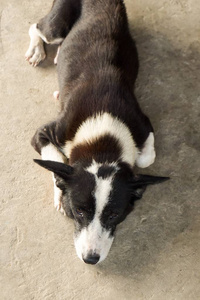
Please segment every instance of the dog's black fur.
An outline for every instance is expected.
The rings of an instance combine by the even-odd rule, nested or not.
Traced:
[[[69,35],[62,44],[58,59],[58,70],[59,86],[61,106],[61,113],[56,121],[50,124],[45,126],[44,140],[50,141],[58,146],[62,146],[66,140],[72,140],[80,124],[88,117],[100,112],[108,112],[122,120],[129,127],[138,148],[142,147],[149,134],[153,129],[149,119],[142,112],[136,100],[133,92],[133,88],[138,72],[138,57],[136,47],[129,31],[126,13],[123,1],[119,0],[111,0],[89,1],[60,0],[54,2],[54,6],[50,13],[38,23],[38,27],[41,31],[48,39],[64,37],[63,32],[68,33],[71,28],[73,28]],[[43,131],[41,128],[38,133],[40,137],[35,136],[32,143],[39,153],[44,145],[42,137]],[[65,17],[65,9],[72,18]],[[81,7],[82,1],[84,5]],[[62,14],[58,14],[61,10]]]
[[[39,128],[31,141],[36,151],[41,154],[42,148],[51,143],[58,149],[62,149],[67,141],[72,141],[80,125],[87,119],[103,113],[108,113],[117,118],[127,126],[138,149],[142,149],[143,145],[153,128],[147,116],[143,114],[136,100],[133,90],[138,71],[138,57],[135,44],[130,34],[128,24],[125,6],[122,0],[55,0],[51,12],[37,24],[37,27],[50,43],[59,38],[64,38],[59,54],[57,67],[58,71],[61,111],[56,120]],[[119,170],[116,174],[110,199],[101,217],[101,223],[104,229],[110,231],[110,235],[113,235],[116,225],[122,221],[131,210],[133,202],[141,197],[147,185],[164,181],[166,178],[146,176],[134,176],[132,167],[120,160],[121,148],[117,139],[111,135],[107,134],[100,137],[91,143],[84,143],[74,147],[68,160],[68,166],[55,162],[38,160],[35,162],[55,173],[57,185],[63,192],[62,205],[68,216],[74,218],[77,232],[88,226],[94,216],[95,210],[95,201],[93,193],[95,186],[94,176],[84,170],[91,165],[93,160],[103,165],[98,169],[97,178],[108,178],[115,170],[108,164],[117,162]],[[92,263],[89,259],[88,263]]]

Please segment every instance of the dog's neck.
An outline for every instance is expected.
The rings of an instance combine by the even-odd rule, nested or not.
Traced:
[[[88,119],[82,123],[77,132],[73,140],[65,143],[64,152],[69,159],[71,165],[79,161],[90,163],[94,160],[99,163],[110,163],[118,161],[122,161],[127,163],[133,167],[137,156],[137,149],[134,142],[133,138],[127,126],[121,121],[115,117],[108,113],[102,113]]]

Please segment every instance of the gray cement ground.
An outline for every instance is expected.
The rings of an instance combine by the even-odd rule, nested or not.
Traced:
[[[52,96],[53,91],[57,89],[56,69],[53,65],[54,50],[48,48],[48,58],[39,68],[32,68],[23,59],[29,43],[28,31],[30,24],[34,23],[47,12],[51,5],[51,1],[12,0],[8,1],[0,1],[1,18],[0,70],[1,76],[1,116],[0,120],[1,132],[0,154],[1,158],[1,299],[28,300],[32,299],[59,300],[71,299],[114,300],[120,299],[143,300],[200,300],[200,221],[199,217],[200,205],[199,199],[200,171],[199,158],[200,142],[199,138],[200,70],[200,45],[199,41],[200,27],[200,0],[156,0],[126,1],[132,31],[137,43],[140,59],[140,69],[136,93],[143,109],[150,117],[155,128],[156,138],[157,159],[153,166],[142,172],[146,173],[171,176],[171,181],[148,189],[142,200],[137,203],[135,210],[118,229],[114,244],[107,259],[99,266],[90,266],[83,263],[77,258],[73,244],[73,223],[54,210],[53,205],[53,186],[50,174],[32,163],[32,159],[39,157],[30,146],[30,140],[37,127],[55,117],[58,108]]]

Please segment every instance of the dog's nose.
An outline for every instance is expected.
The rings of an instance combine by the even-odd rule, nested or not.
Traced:
[[[88,264],[93,264],[93,265],[97,263],[99,261],[100,257],[98,254],[91,254],[93,255],[89,255],[85,258],[83,258],[83,261]]]

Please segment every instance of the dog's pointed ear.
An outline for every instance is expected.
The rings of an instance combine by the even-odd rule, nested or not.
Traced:
[[[46,160],[42,160],[34,159],[34,162],[50,171],[51,171],[57,175],[61,178],[65,180],[68,180],[73,173],[74,168],[70,166],[63,163],[52,161]]]
[[[139,175],[135,175],[133,179],[132,184],[134,186],[140,187],[141,186],[145,186],[143,185],[147,186],[148,185],[161,183],[165,181],[171,179],[168,177],[161,177],[157,176],[145,175],[137,174]]]
[[[161,183],[165,181],[171,179],[168,177],[162,177],[147,175],[140,175],[140,174],[134,176],[131,182],[131,190],[132,198],[133,202],[135,200],[141,199],[144,192],[147,186],[149,185]]]

